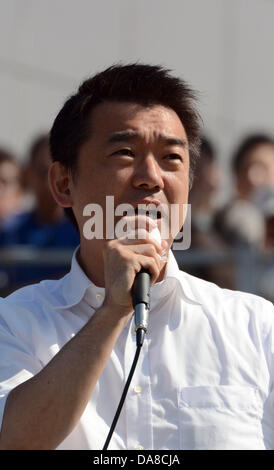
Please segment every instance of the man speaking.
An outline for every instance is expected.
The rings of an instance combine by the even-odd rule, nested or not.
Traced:
[[[79,230],[81,242],[72,259],[71,271],[61,280],[48,280],[19,290],[0,302],[0,416],[2,420],[0,449],[102,449],[131,367],[136,348],[136,338],[132,299],[132,287],[137,274],[142,270],[149,271],[151,283],[149,325],[140,353],[139,361],[108,449],[274,449],[274,341],[273,337],[274,319],[272,304],[257,296],[220,289],[215,285],[191,276],[179,270],[171,250],[174,233],[161,208],[183,207],[187,202],[195,164],[199,151],[199,117],[195,107],[195,95],[187,84],[161,67],[139,64],[113,66],[85,81],[76,93],[68,99],[56,118],[51,131],[51,152],[53,160],[49,173],[49,182],[53,195]],[[96,204],[105,215],[107,196],[114,197],[114,221],[103,220],[102,236],[88,237],[85,230],[89,205]],[[126,205],[133,207],[133,214],[126,214],[131,221],[143,221],[140,232],[135,226],[124,236],[106,236],[123,218]],[[138,212],[139,205],[154,205],[154,218]],[[148,222],[159,234],[166,228],[167,236],[161,239],[153,237]],[[179,224],[184,225],[183,210],[179,214]]]

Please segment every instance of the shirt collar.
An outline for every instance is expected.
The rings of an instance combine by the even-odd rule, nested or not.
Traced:
[[[97,286],[89,279],[80,266],[77,259],[77,254],[79,249],[79,245],[73,253],[70,272],[61,279],[62,285],[62,301],[57,305],[53,307],[56,309],[68,309],[77,305],[85,298],[89,305],[95,309],[99,309],[105,299],[105,289]],[[185,300],[197,304],[201,304],[194,296],[188,277],[184,272],[180,271],[176,260],[171,250],[170,249],[166,272],[164,278],[161,282],[154,284],[151,289],[151,307],[155,306],[159,300],[165,297],[174,289],[176,284],[180,285],[182,294]]]
[[[167,266],[164,278],[161,282],[154,284],[151,289],[151,308],[157,305],[158,300],[162,299],[171,293],[175,286],[179,284],[181,291],[182,296],[185,301],[201,305],[201,303],[196,299],[191,287],[189,280],[188,275],[179,269],[177,262],[174,255],[170,249],[169,256]]]

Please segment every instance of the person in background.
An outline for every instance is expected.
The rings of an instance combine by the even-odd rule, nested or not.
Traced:
[[[246,198],[255,205],[263,216],[265,221],[265,231],[264,246],[265,250],[274,249],[274,157],[274,139],[264,135],[255,135],[247,139],[234,159],[234,166],[235,172],[238,176],[237,179],[238,193],[243,199]]]
[[[2,224],[9,216],[13,215],[18,212],[21,208],[23,196],[23,189],[21,183],[21,171],[20,166],[14,155],[8,151],[0,147],[0,230]]]
[[[74,249],[79,243],[79,236],[77,231],[71,224],[65,215],[63,209],[57,204],[52,195],[49,188],[47,175],[51,160],[49,146],[49,138],[47,134],[43,134],[36,138],[31,145],[29,152],[29,158],[24,170],[24,183],[29,192],[34,195],[34,207],[17,215],[8,221],[3,228],[2,238],[1,243],[2,247],[12,247],[20,245],[45,249],[53,248],[66,249]],[[47,266],[34,266],[27,269],[25,266],[16,267],[12,270],[11,281],[14,286],[21,285],[47,278],[53,278],[58,277],[64,274],[64,265],[51,267]]]
[[[244,200],[250,200],[252,194],[260,188],[265,187],[274,186],[274,140],[269,136],[262,134],[252,134],[243,140],[233,156],[232,162],[232,166],[235,178],[237,193],[237,197]]]
[[[232,158],[232,168],[235,180],[235,195],[216,215],[214,224],[216,229],[222,237],[228,248],[236,249],[235,253],[242,254],[245,260],[240,263],[246,263],[249,267],[241,278],[247,278],[249,283],[256,292],[273,301],[273,295],[269,293],[273,290],[273,277],[268,274],[274,270],[268,267],[268,262],[265,256],[266,250],[270,249],[273,242],[272,231],[273,198],[274,180],[274,142],[272,138],[263,134],[251,134],[242,140],[238,146]],[[256,266],[256,270],[251,268],[251,264]],[[232,278],[236,279],[236,271]],[[272,285],[269,289],[269,280]]]
[[[191,246],[195,248],[207,248],[211,246],[216,246],[216,237],[217,235],[212,225],[214,218],[215,210],[216,212],[214,197],[220,185],[220,180],[221,176],[217,160],[216,151],[212,142],[207,137],[202,137],[200,151],[200,159],[196,169],[194,181],[190,192],[189,201],[191,205],[192,231],[192,241]]]
[[[226,248],[226,244],[214,226],[215,216],[218,209],[216,203],[216,195],[221,183],[221,175],[215,146],[211,140],[204,135],[201,139],[200,154],[200,158],[195,171],[195,175],[192,187],[189,196],[189,201],[191,205],[191,245],[188,252],[194,254],[198,252],[207,253],[212,252],[213,257],[215,253],[220,252]],[[218,263],[220,262],[206,264],[195,261],[195,266],[191,265],[187,266],[187,271],[191,274],[206,280],[217,283],[221,287],[233,288],[233,277],[230,264]]]
[[[3,148],[0,148],[0,247],[1,247],[4,234],[4,228],[6,224],[8,224],[10,219],[23,210],[24,191],[21,179],[22,174],[20,165],[15,156],[9,151]],[[9,282],[9,277],[7,268],[4,266],[0,255],[0,285],[1,293],[4,292]]]
[[[246,246],[253,247],[260,250],[264,250],[266,237],[266,221],[264,213],[257,202],[261,200],[263,193],[267,192],[274,187],[274,141],[266,135],[260,134],[252,134],[244,139],[237,148],[232,159],[232,167],[235,179],[235,195],[229,203],[216,215],[215,226],[229,246]]]

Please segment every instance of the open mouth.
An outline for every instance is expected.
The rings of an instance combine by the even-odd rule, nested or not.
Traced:
[[[149,217],[154,220],[159,219],[163,218],[162,217],[161,211],[155,210],[154,209],[150,210],[145,210],[141,208],[136,207],[135,210],[135,215],[139,216],[141,215]]]

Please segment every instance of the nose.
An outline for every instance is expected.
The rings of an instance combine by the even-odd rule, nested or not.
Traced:
[[[158,191],[164,188],[164,184],[160,168],[158,164],[153,155],[149,155],[141,161],[138,165],[135,172],[133,179],[133,184],[135,188],[147,189],[152,190],[156,190]]]

